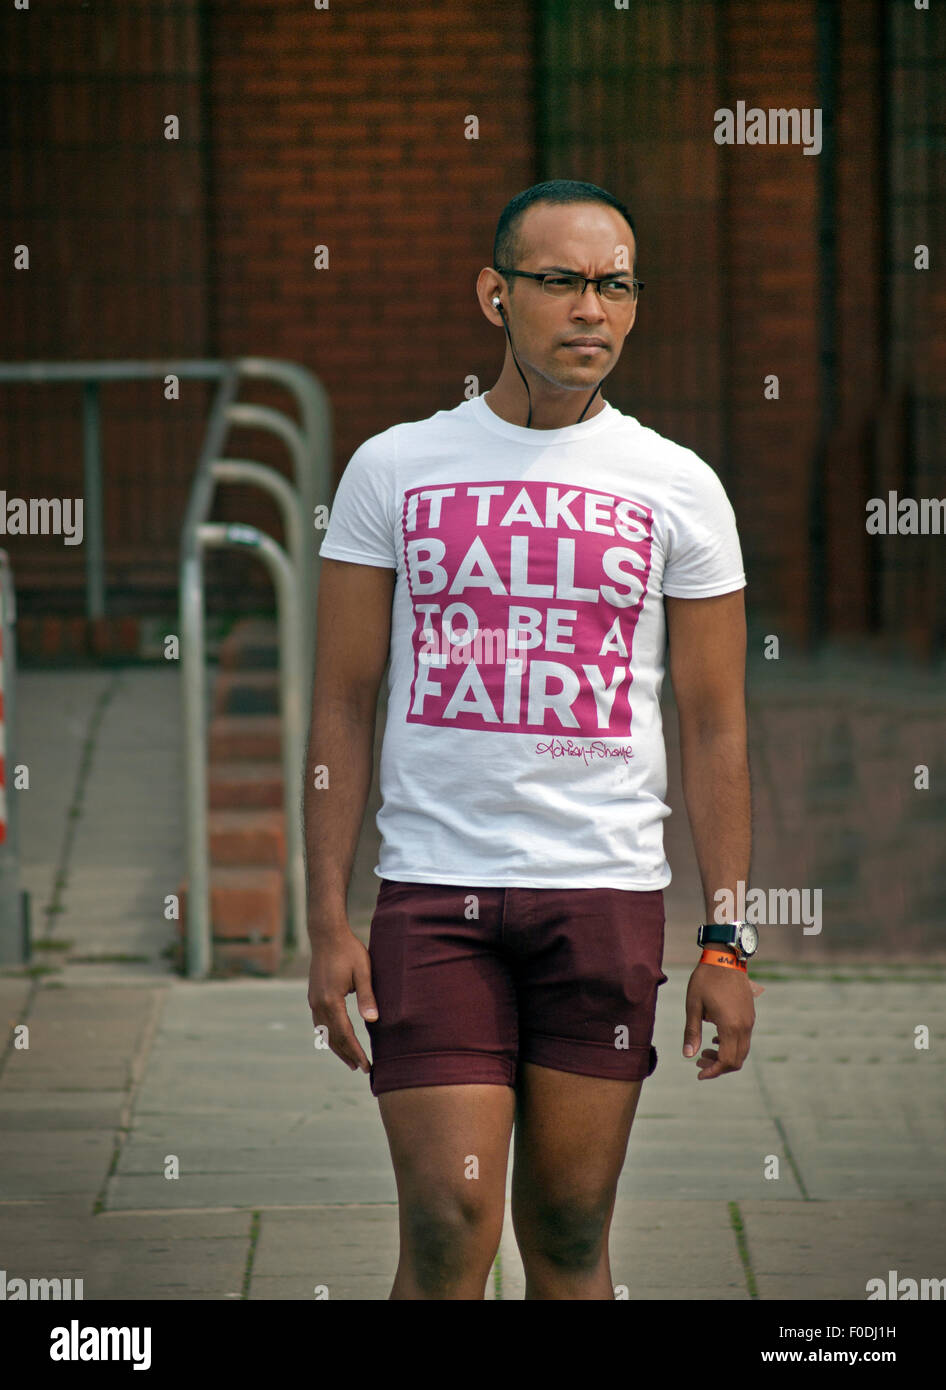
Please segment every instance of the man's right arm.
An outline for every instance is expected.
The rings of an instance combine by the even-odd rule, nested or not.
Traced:
[[[316,655],[304,795],[307,883],[307,927],[312,949],[309,1001],[315,1023],[328,1024],[331,1049],[350,1064],[367,1070],[368,1062],[350,1024],[343,1000],[354,989],[362,1015],[372,1005],[369,953],[349,929],[347,895],[354,857],[371,785],[378,692],[389,654],[392,603],[396,574],[395,569],[326,559],[322,560],[318,595]],[[316,787],[315,768],[327,768],[327,786]]]

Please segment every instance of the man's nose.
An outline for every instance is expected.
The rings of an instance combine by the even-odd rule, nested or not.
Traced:
[[[575,296],[575,302],[573,309],[581,313],[582,317],[593,317],[600,320],[605,317],[600,295],[593,284],[589,283],[585,286],[584,292]]]

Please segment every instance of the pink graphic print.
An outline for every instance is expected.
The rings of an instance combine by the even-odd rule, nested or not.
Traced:
[[[646,594],[651,562],[652,510],[635,501],[571,485],[507,480],[409,489],[403,496],[402,527],[405,566],[415,620],[412,640],[415,665],[407,721],[444,727],[595,738],[627,738],[631,732],[631,666],[634,634]]]

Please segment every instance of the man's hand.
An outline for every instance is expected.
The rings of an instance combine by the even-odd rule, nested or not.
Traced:
[[[701,1068],[697,1079],[709,1079],[741,1068],[749,1051],[751,1034],[755,1020],[753,993],[761,993],[761,989],[751,986],[748,976],[741,971],[706,963],[696,965],[688,983],[684,1040],[684,1056],[694,1056],[702,1042],[702,1022],[712,1021],[719,1030],[712,1042],[720,1044],[718,1051],[707,1047],[695,1060]]]
[[[370,1071],[370,1064],[357,1039],[344,1000],[349,993],[355,992],[361,1017],[373,1020],[378,1018],[378,1008],[372,991],[369,952],[348,927],[341,931],[317,936],[312,939],[312,953],[310,965],[308,999],[314,1024],[329,1027],[329,1048],[353,1070]]]

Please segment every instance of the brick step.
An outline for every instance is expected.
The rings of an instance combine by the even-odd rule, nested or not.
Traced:
[[[278,762],[281,757],[281,720],[279,715],[217,715],[211,720],[208,739],[209,758],[211,763],[249,760]]]
[[[218,654],[219,663],[221,671],[247,671],[251,670],[264,671],[278,671],[279,663],[279,651],[278,644],[267,645],[256,643],[245,643],[239,646],[221,644]]]
[[[67,665],[90,658],[102,658],[116,660],[137,660],[142,644],[141,620],[134,617],[116,617],[92,620],[76,615],[30,615],[20,612],[17,628],[17,654],[21,663],[31,662]]]
[[[275,624],[254,623],[248,622],[234,627],[221,644],[218,655],[221,670],[273,670],[278,668],[278,631]]]
[[[282,962],[282,942],[268,941],[255,944],[247,942],[214,942],[212,952],[212,968],[215,973],[230,975],[272,976],[277,973]]]
[[[243,618],[234,624],[228,636],[238,636],[244,639],[263,642],[276,640],[278,633],[278,624],[275,618],[254,617],[256,618]]]
[[[209,853],[212,867],[239,866],[267,866],[283,869],[287,861],[285,818],[282,810],[262,808],[213,810],[208,815]]]
[[[277,671],[267,671],[220,670],[218,674],[213,695],[213,714],[276,714],[279,710],[279,676]]]
[[[269,977],[277,974],[282,963],[282,951],[277,942],[252,943],[246,942],[213,942],[212,944],[210,969],[212,976],[230,977],[244,975],[259,977]],[[170,954],[171,966],[184,976],[187,971],[186,944],[179,939],[174,942]]]
[[[248,866],[210,865],[210,905],[212,932],[214,939],[274,940],[282,938],[285,912],[284,877],[280,869],[266,866]],[[186,937],[186,908],[188,883],[185,879],[181,884],[178,934]]]
[[[208,770],[208,803],[211,810],[235,810],[249,808],[264,808],[281,809],[283,804],[283,785],[281,764],[267,760],[212,763]]]
[[[285,908],[284,878],[281,870],[263,866],[249,867],[212,866],[210,872],[210,904],[213,970],[227,973],[274,974],[280,965],[284,940]],[[183,969],[186,959],[188,880],[183,880],[179,886],[180,913],[177,936],[176,963]]]

